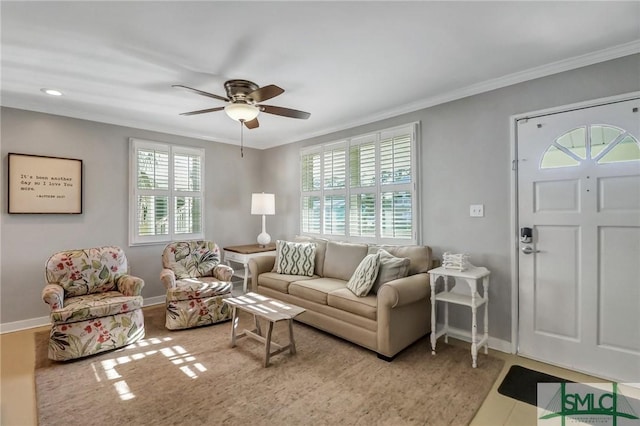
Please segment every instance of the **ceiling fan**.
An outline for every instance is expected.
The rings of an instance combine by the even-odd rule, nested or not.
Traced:
[[[228,97],[221,96],[182,85],[174,85],[171,87],[185,89],[200,95],[228,102],[226,106],[211,108],[183,113],[179,114],[187,116],[219,111],[224,110],[229,117],[244,124],[249,129],[253,129],[259,127],[257,116],[261,112],[293,118],[302,119],[308,119],[311,113],[288,108],[276,106],[259,104],[262,102],[275,97],[283,93],[285,90],[275,85],[269,85],[261,87],[251,81],[234,79],[226,81],[224,85]]]

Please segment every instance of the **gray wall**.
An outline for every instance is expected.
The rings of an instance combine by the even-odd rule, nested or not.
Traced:
[[[432,246],[437,257],[445,251],[468,252],[474,264],[487,266],[492,272],[490,296],[490,335],[507,341],[511,339],[510,215],[510,115],[640,90],[640,55],[634,55],[492,91],[379,122],[263,151],[246,149],[244,159],[239,159],[239,147],[140,130],[6,108],[2,109],[1,150],[4,169],[8,151],[84,159],[84,213],[80,215],[7,215],[6,210],[6,169],[3,173],[1,231],[0,324],[46,316],[49,310],[39,297],[43,286],[43,264],[50,254],[60,249],[116,244],[125,248],[133,273],[145,279],[144,297],[162,296],[164,291],[158,279],[162,246],[128,247],[128,137],[135,137],[206,148],[207,203],[206,236],[224,245],[252,242],[260,230],[260,217],[250,215],[250,193],[263,191],[276,193],[276,216],[267,216],[267,229],[273,239],[291,237],[299,232],[299,149],[304,146],[331,141],[414,121],[421,121],[420,183],[422,243]],[[452,308],[452,325],[467,329],[470,321],[468,311]],[[469,218],[469,204],[485,204],[485,218]]]
[[[262,151],[246,148],[244,158],[240,158],[240,148],[230,145],[63,117],[8,108],[2,108],[1,113],[1,149],[3,165],[2,186],[1,252],[0,323],[5,323],[48,316],[48,308],[41,299],[41,292],[44,286],[44,264],[50,255],[59,250],[114,244],[125,249],[132,273],[146,280],[142,295],[146,298],[165,295],[159,278],[163,245],[128,247],[129,161],[129,137],[134,137],[189,146],[205,148],[206,203],[205,235],[221,246],[253,242],[261,228],[260,217],[250,215],[250,193],[266,191],[261,182]],[[76,158],[82,159],[84,168],[83,215],[8,215],[6,205],[7,193],[7,156],[8,152]]]
[[[421,121],[420,190],[422,217],[422,243],[431,246],[438,257],[445,251],[470,253],[472,264],[487,266],[491,271],[489,328],[491,337],[511,341],[511,278],[510,274],[511,236],[510,216],[511,200],[510,116],[516,114],[640,90],[640,54],[614,60],[534,80],[451,102],[379,122],[268,150],[263,155],[268,168],[264,173],[265,187],[276,192],[276,198],[284,209],[273,220],[270,229],[272,237],[281,238],[289,237],[298,233],[299,215],[299,149],[304,146],[332,141],[414,121]],[[452,307],[450,311],[451,325],[469,330],[470,310]],[[485,204],[485,218],[469,218],[469,204]]]

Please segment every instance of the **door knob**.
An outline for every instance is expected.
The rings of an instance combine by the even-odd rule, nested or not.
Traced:
[[[539,250],[535,250],[530,246],[526,245],[528,246],[523,246],[521,249],[523,253],[528,255],[529,254],[541,252]]]

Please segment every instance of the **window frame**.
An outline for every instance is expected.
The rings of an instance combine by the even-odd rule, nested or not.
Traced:
[[[205,193],[205,149],[135,138],[129,138],[129,206],[128,210],[129,220],[129,246],[135,246],[163,244],[178,240],[195,240],[204,239],[205,233]],[[142,149],[150,149],[167,152],[169,157],[168,164],[168,189],[138,189],[138,152]],[[168,234],[140,236],[138,231],[139,227],[137,205],[137,200],[139,195],[166,196],[168,200],[167,204]],[[176,190],[175,185],[175,155],[181,154],[200,157],[200,189],[196,191]],[[175,201],[176,197],[200,197],[200,232],[176,233]]]
[[[381,244],[399,244],[406,245],[419,244],[421,239],[420,226],[420,194],[418,186],[420,173],[419,166],[419,122],[413,122],[322,144],[314,145],[301,148],[299,155],[300,167],[299,196],[299,235],[354,242]],[[403,182],[381,183],[381,142],[390,136],[395,138],[404,134],[410,134],[410,163],[411,173],[409,182]],[[390,192],[401,192],[408,191],[411,195],[411,228],[411,238],[391,238],[382,236],[382,194]],[[351,235],[351,197],[361,194],[375,194],[375,237]],[[363,185],[351,187],[351,151],[352,147],[373,142],[375,149],[374,169],[375,173],[375,183],[371,185]],[[333,150],[344,145],[345,153],[345,188],[325,188],[324,184],[325,172],[325,151]],[[333,195],[344,196],[345,200],[345,208],[344,235],[325,233],[325,197]],[[303,166],[305,157],[316,154],[320,156],[320,188],[303,191]],[[320,197],[320,220],[318,233],[308,231],[304,229],[305,219],[304,201],[306,197]]]

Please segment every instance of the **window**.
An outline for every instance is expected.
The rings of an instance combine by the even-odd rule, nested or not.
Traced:
[[[131,192],[130,201],[130,230],[129,244],[134,245],[167,242],[179,239],[195,239],[204,238],[203,214],[204,202],[204,150],[135,139],[131,138],[130,143],[131,150],[130,159]]]
[[[415,162],[417,147],[416,135],[417,123],[327,144],[305,148],[301,152],[301,217],[300,230],[301,234],[354,241],[407,244],[417,244],[417,171]]]
[[[540,169],[547,169],[577,166],[586,160],[602,164],[640,160],[640,143],[630,134],[622,129],[607,125],[592,125],[587,128],[586,126],[576,128],[561,135],[549,146],[543,155],[540,165]]]

